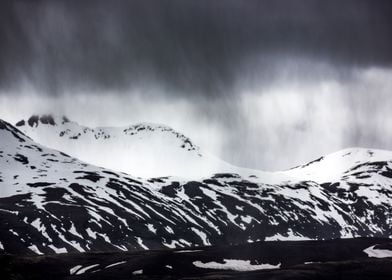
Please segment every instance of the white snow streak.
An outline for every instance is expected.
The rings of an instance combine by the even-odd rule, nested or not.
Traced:
[[[276,269],[280,268],[280,263],[276,265],[266,264],[255,264],[257,265],[251,264],[250,260],[225,259],[224,259],[223,261],[224,263],[213,262],[209,262],[205,263],[198,261],[193,262],[193,263],[196,267],[208,269],[220,269],[224,270],[245,271],[250,271],[268,269]]]

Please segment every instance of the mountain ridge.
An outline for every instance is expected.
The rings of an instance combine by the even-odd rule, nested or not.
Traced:
[[[27,119],[17,122],[17,127],[36,141],[48,147],[63,151],[71,155],[90,163],[145,178],[152,177],[173,176],[197,179],[210,176],[218,172],[233,172],[238,168],[204,151],[198,146],[192,142],[190,138],[166,125],[149,123],[140,123],[119,127],[101,127],[91,128],[70,120],[66,116],[34,115]],[[254,169],[248,172],[259,172]]]
[[[144,179],[88,164],[61,152],[47,148],[35,142],[8,123],[0,122],[0,166],[0,221],[3,226],[0,230],[1,250],[8,253],[41,254],[93,251],[130,251],[143,249],[184,248],[195,246],[233,244],[269,240],[322,239],[363,236],[382,237],[391,237],[392,214],[390,207],[392,203],[392,159],[382,162],[376,161],[354,166],[337,181],[320,183],[279,174],[220,173],[198,180],[170,177]]]

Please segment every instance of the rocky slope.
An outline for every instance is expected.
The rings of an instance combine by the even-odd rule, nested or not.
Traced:
[[[11,253],[38,254],[95,251],[125,251],[132,250],[234,244],[264,240],[307,239],[325,239],[362,236],[391,237],[392,173],[392,153],[383,151],[354,150],[331,156],[339,162],[341,156],[346,159],[359,153],[361,160],[353,159],[348,161],[335,176],[319,182],[312,177],[306,178],[306,169],[322,163],[324,159],[286,172],[250,174],[246,172],[216,174],[196,181],[172,177],[142,179],[88,164],[61,152],[47,148],[35,142],[10,124],[0,120],[0,251]]]

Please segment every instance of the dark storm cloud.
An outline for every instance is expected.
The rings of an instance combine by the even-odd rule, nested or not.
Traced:
[[[16,86],[22,81],[28,82],[46,93],[58,94],[67,89],[81,87],[122,90],[131,88],[156,86],[166,93],[212,96],[220,96],[235,92],[235,84],[253,73],[258,81],[269,82],[280,70],[274,63],[287,57],[305,57],[311,60],[326,61],[339,71],[346,71],[354,67],[377,66],[389,66],[392,62],[392,1],[314,1],[310,0],[284,1],[279,0],[261,1],[211,1],[207,0],[187,1],[1,1],[0,14],[0,86],[7,89]]]
[[[313,159],[327,153],[351,146],[392,149],[392,97],[392,1],[358,0],[333,1],[329,0],[272,0],[268,1],[238,0],[109,1],[3,0],[0,4],[0,117],[13,122],[37,113],[66,114],[69,118],[90,126],[123,125],[143,121],[164,123],[184,133],[203,148],[232,163],[253,168],[270,169],[284,169]]]

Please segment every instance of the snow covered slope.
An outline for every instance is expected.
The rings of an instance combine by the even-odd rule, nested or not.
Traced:
[[[69,120],[65,117],[59,117],[48,115],[36,115],[24,120],[19,121],[16,125],[19,129],[37,142],[49,147],[60,150],[89,163],[134,175],[144,177],[176,176],[195,179],[199,179],[220,172],[237,172],[239,168],[231,165],[203,151],[187,137],[167,126],[147,123],[142,123],[125,127],[103,127],[91,128],[83,126]],[[258,171],[248,171],[252,173],[258,173]],[[240,172],[246,172],[245,168]]]
[[[306,180],[312,180],[321,183],[334,181],[343,179],[345,178],[354,172],[361,171],[361,166],[366,168],[370,165],[377,166],[377,163],[387,162],[392,160],[392,152],[383,150],[359,148],[348,148],[319,158],[313,161],[308,163],[283,172],[282,174]],[[358,168],[353,170],[353,166]],[[372,183],[371,179],[369,183]],[[362,177],[361,179],[366,179]]]
[[[359,236],[391,237],[392,173],[392,163],[390,159],[383,161],[368,161],[352,165],[341,179],[320,183],[299,178],[290,178],[281,173],[271,174],[223,173],[197,180],[188,180],[171,177],[141,179],[85,163],[58,151],[47,148],[35,142],[8,123],[0,120],[0,250],[11,253],[50,253],[147,249],[232,244],[265,240],[302,239],[324,239]]]

